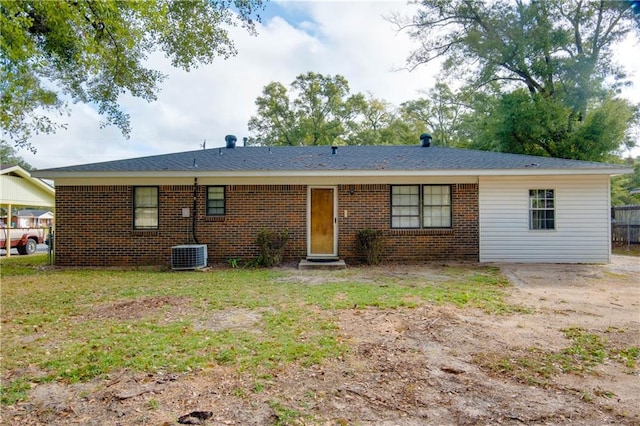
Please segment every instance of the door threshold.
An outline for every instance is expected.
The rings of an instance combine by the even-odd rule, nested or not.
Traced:
[[[310,262],[325,263],[338,261],[340,259],[336,256],[331,256],[327,257],[307,257],[306,260]]]

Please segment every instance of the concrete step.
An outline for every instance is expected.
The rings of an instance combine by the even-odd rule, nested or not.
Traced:
[[[324,261],[314,261],[306,259],[302,259],[298,265],[298,269],[303,270],[333,270],[346,269],[346,265],[343,259]]]

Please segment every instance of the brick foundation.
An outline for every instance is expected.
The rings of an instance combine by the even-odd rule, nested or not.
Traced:
[[[56,264],[64,266],[108,266],[169,265],[172,246],[187,243],[187,229],[191,230],[192,218],[182,218],[182,208],[193,208],[193,185],[159,185],[159,229],[151,231],[133,230],[132,186],[56,186]],[[364,259],[356,252],[355,239],[357,230],[363,228],[383,229],[385,237],[384,261],[467,260],[478,261],[478,189],[476,184],[452,184],[453,209],[452,228],[440,230],[399,230],[390,228],[390,185],[338,185],[338,201],[339,257],[350,263],[359,263]],[[285,260],[299,260],[306,256],[307,185],[228,185],[226,189],[226,215],[218,217],[205,215],[206,186],[197,186],[196,236],[200,244],[208,244],[209,263],[225,262],[231,259],[249,260],[257,257],[259,251],[253,242],[260,228],[264,226],[274,230],[288,228],[291,236],[285,252]]]

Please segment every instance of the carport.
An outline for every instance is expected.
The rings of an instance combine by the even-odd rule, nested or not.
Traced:
[[[32,177],[28,171],[17,165],[2,165],[0,168],[0,207],[6,209],[7,227],[11,227],[12,208],[17,207],[45,207],[55,209],[55,189],[44,181],[40,179]],[[9,237],[5,239],[7,256],[8,258],[11,253],[11,241]]]

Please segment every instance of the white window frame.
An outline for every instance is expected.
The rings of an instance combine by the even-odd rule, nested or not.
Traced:
[[[133,199],[133,230],[155,230],[159,229],[159,187],[155,186],[134,186],[132,191]],[[142,194],[143,191],[148,191],[150,194]]]
[[[224,216],[226,213],[226,187],[221,185],[213,185],[211,186],[207,186],[206,201],[206,216]],[[210,204],[211,201],[220,201],[220,198],[210,198],[211,193],[209,191],[214,188],[217,189],[222,189],[222,207],[219,206],[211,207]],[[222,213],[211,213],[209,209],[222,209]]]
[[[392,185],[390,190],[391,224],[391,229],[451,229],[453,224],[452,209],[453,199],[451,185],[435,184],[417,184],[415,185]],[[437,188],[447,188],[446,192],[441,190],[435,193],[426,194],[427,190]],[[430,204],[425,204],[428,200]]]
[[[554,189],[544,188],[546,189],[529,189],[529,210],[528,214],[529,220],[529,230],[534,231],[554,231],[556,228],[556,194]]]

